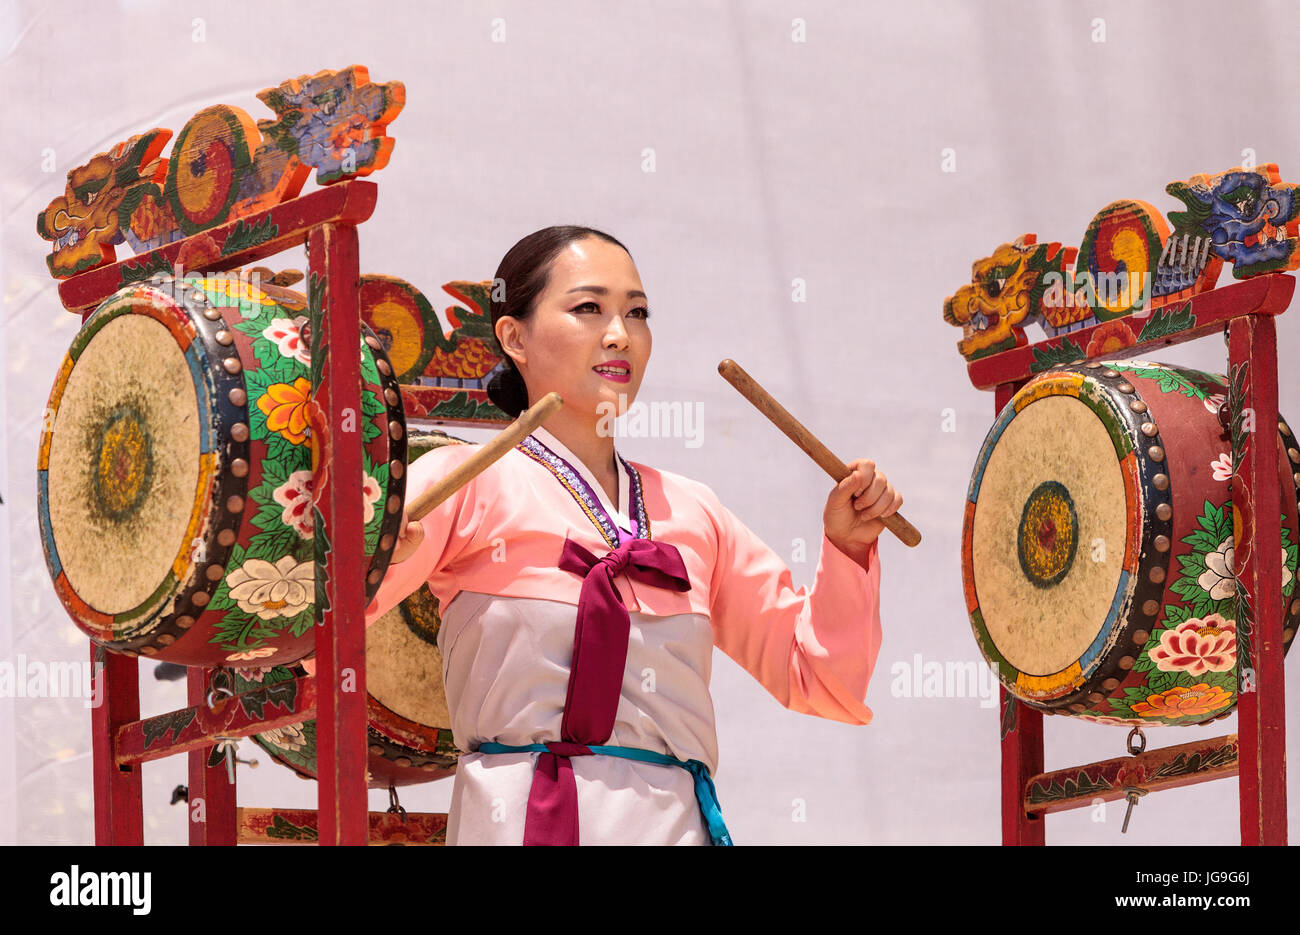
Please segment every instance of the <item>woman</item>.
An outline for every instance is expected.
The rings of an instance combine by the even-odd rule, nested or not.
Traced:
[[[785,564],[700,483],[621,458],[608,428],[610,411],[621,413],[635,398],[650,359],[651,337],[645,292],[628,251],[610,235],[582,227],[551,227],[524,238],[507,253],[497,272],[491,321],[509,366],[488,388],[493,401],[512,416],[554,389],[566,404],[541,428],[420,521],[406,524],[387,577],[366,615],[369,624],[427,581],[440,604],[445,687],[459,758],[449,819],[448,843],[729,843],[710,778],[718,758],[709,680],[714,645],[747,668],[786,708],[850,723],[869,724],[872,714],[863,701],[880,644],[878,535],[903,499],[869,460],[858,460],[827,498],[820,560],[812,590],[794,588]],[[407,490],[411,498],[473,454],[478,445],[436,448],[411,464]]]

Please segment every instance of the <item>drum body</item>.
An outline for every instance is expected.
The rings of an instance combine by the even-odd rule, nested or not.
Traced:
[[[123,288],[96,308],[72,343],[51,393],[38,462],[38,505],[45,558],[59,597],[77,625],[95,642],[111,650],[193,665],[262,666],[296,661],[314,650],[314,465],[311,426],[319,423],[311,397],[310,340],[300,330],[308,318],[304,296],[278,287],[253,288],[235,281],[159,279]],[[398,387],[377,340],[371,334],[362,344],[362,409],[355,422],[364,440],[363,485],[368,598],[378,589],[400,526],[404,490],[405,430]]]
[[[426,584],[368,627],[366,635],[366,671],[368,738],[368,784],[373,788],[414,784],[443,778],[453,773],[458,759],[443,684],[442,656],[436,642],[440,623],[438,602]],[[314,720],[253,735],[256,742],[276,760],[306,778],[317,778],[316,724]],[[235,692],[243,692],[300,675],[313,668],[309,659],[306,666],[276,666],[266,671],[235,671]],[[427,432],[412,430],[408,438],[411,459],[443,445],[466,443],[439,431]]]
[[[1113,361],[1060,368],[1035,376],[1008,402],[986,437],[969,484],[962,538],[964,590],[973,630],[984,655],[1012,695],[1043,711],[1124,725],[1197,724],[1228,715],[1236,705],[1238,593],[1233,575],[1234,515],[1231,498],[1232,454],[1225,401],[1229,389],[1223,376],[1145,361]],[[1277,467],[1282,484],[1282,548],[1285,646],[1289,647],[1300,611],[1300,601],[1291,602],[1297,565],[1297,484],[1300,450],[1284,421],[1278,420]]]

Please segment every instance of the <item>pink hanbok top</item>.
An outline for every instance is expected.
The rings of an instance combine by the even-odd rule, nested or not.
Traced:
[[[879,547],[873,542],[865,569],[823,536],[813,586],[795,588],[787,565],[700,482],[619,458],[619,502],[613,504],[587,468],[550,433],[540,428],[532,436],[580,475],[586,485],[572,485],[519,447],[511,450],[423,519],[425,538],[415,555],[391,568],[365,615],[368,626],[427,581],[440,606],[444,686],[459,758],[449,814],[447,844],[518,844],[523,842],[537,753],[477,753],[481,742],[521,745],[559,741],[574,647],[575,623],[583,577],[557,566],[568,538],[600,558],[613,548],[592,514],[591,494],[627,539],[643,516],[651,539],[672,544],[684,563],[690,590],[678,591],[619,574],[613,581],[631,619],[625,668],[609,745],[634,747],[701,761],[714,773],[719,763],[713,706],[709,690],[713,646],[717,646],[755,677],[782,705],[792,710],[852,724],[869,724],[873,715],[864,700],[881,643]],[[709,844],[690,773],[674,766],[589,754],[571,758],[581,843]],[[411,499],[478,450],[479,445],[450,445],[422,455],[409,467],[407,494]]]

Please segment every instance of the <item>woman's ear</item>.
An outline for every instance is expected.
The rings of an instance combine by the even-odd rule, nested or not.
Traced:
[[[502,316],[495,325],[495,332],[498,343],[502,349],[514,362],[516,366],[526,362],[526,356],[522,342],[522,330],[520,320],[511,316]]]

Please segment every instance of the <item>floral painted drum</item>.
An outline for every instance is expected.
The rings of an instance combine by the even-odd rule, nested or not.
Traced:
[[[366,667],[368,755],[368,784],[374,788],[408,785],[443,778],[453,773],[458,759],[443,683],[443,659],[436,641],[441,622],[437,599],[426,585],[370,625],[366,633]],[[305,778],[317,778],[317,723],[313,720],[255,734],[253,739],[276,760]],[[286,691],[292,691],[292,679],[306,672],[314,673],[314,659],[308,659],[296,666],[276,666],[257,671],[241,670],[234,672],[234,692],[241,693],[270,684],[284,683]],[[427,432],[412,429],[408,440],[412,459],[437,447],[467,442],[436,430]]]
[[[235,280],[155,280],[123,288],[96,308],[71,344],[51,393],[38,457],[38,504],[44,553],[58,595],[79,628],[109,650],[191,665],[262,666],[299,660],[314,650],[313,462],[310,339],[300,330],[309,317],[308,301],[299,293],[270,284],[258,289]],[[406,452],[405,427],[399,391],[378,341],[363,326],[361,411],[356,424],[363,437],[365,547],[368,557],[367,600],[379,589],[401,520]]]
[[[1199,724],[1230,714],[1237,701],[1238,606],[1233,567],[1234,515],[1230,491],[1232,461],[1226,379],[1204,372],[1144,361],[1111,361],[1058,368],[1032,378],[1003,409],[983,443],[968,490],[962,538],[963,583],[970,619],[981,650],[1011,694],[1040,710],[1122,725]],[[1300,451],[1287,425],[1279,419],[1278,469],[1282,484],[1281,536],[1285,647],[1289,648],[1300,613],[1300,600],[1292,602],[1297,562],[1297,485]]]

